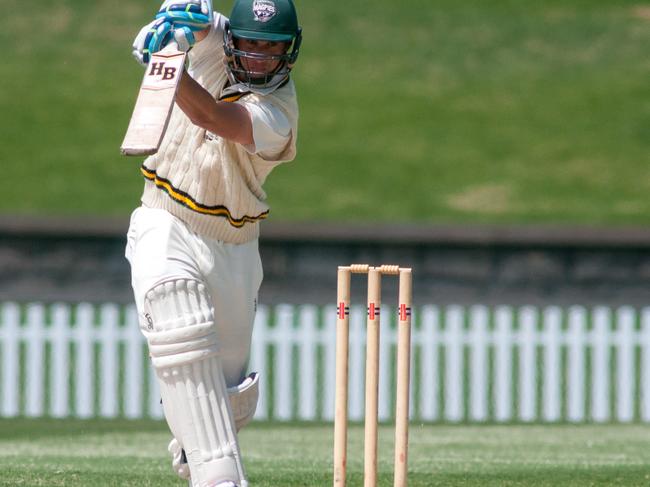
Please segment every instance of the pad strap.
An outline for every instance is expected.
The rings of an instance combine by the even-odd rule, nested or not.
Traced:
[[[254,416],[258,402],[259,392],[259,373],[253,372],[239,385],[227,389],[233,416],[238,432],[251,421]]]

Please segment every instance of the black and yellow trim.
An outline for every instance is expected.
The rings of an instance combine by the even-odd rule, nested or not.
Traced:
[[[148,169],[145,165],[141,165],[141,172],[146,179],[154,183],[157,188],[164,191],[176,202],[198,213],[208,215],[226,218],[231,225],[237,228],[241,228],[247,223],[254,223],[267,218],[269,213],[268,210],[256,216],[251,216],[245,215],[239,218],[233,217],[229,209],[222,205],[210,206],[199,203],[186,193],[174,187],[170,181],[157,175],[155,171]]]
[[[240,92],[242,93],[238,93],[227,95],[225,95],[219,98],[219,101],[230,102],[235,102],[242,98],[243,97],[251,93],[252,92]]]

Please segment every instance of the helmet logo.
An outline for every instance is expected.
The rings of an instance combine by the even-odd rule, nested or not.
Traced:
[[[276,4],[271,0],[254,0],[252,9],[254,16],[254,20],[260,22],[266,22],[272,19],[277,13]]]

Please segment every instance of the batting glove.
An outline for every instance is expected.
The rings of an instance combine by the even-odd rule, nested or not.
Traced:
[[[173,28],[186,27],[194,32],[204,30],[212,26],[213,12],[211,0],[190,0],[186,1],[178,0],[166,0],[162,5],[156,17],[158,19],[163,19],[173,25]]]
[[[134,40],[132,53],[134,57],[141,65],[145,66],[149,63],[150,55],[164,48],[174,37],[172,31],[172,25],[163,19],[157,19],[142,28]]]
[[[135,38],[132,45],[132,55],[141,65],[146,66],[148,63],[148,58],[145,62],[145,56],[144,52],[145,46],[144,42],[147,35],[149,31],[153,25],[156,21],[154,20],[148,24],[141,28],[141,29]]]
[[[173,33],[173,37],[177,45],[179,50],[187,52],[194,46],[195,42],[195,37],[192,31],[189,27],[185,26],[174,28]]]

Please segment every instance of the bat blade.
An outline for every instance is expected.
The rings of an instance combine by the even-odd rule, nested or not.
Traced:
[[[150,155],[157,152],[167,127],[173,106],[177,88],[184,68],[186,53],[178,50],[175,44],[170,44],[164,49],[152,55],[144,76],[126,134],[121,146],[121,154],[128,156],[135,156]]]

